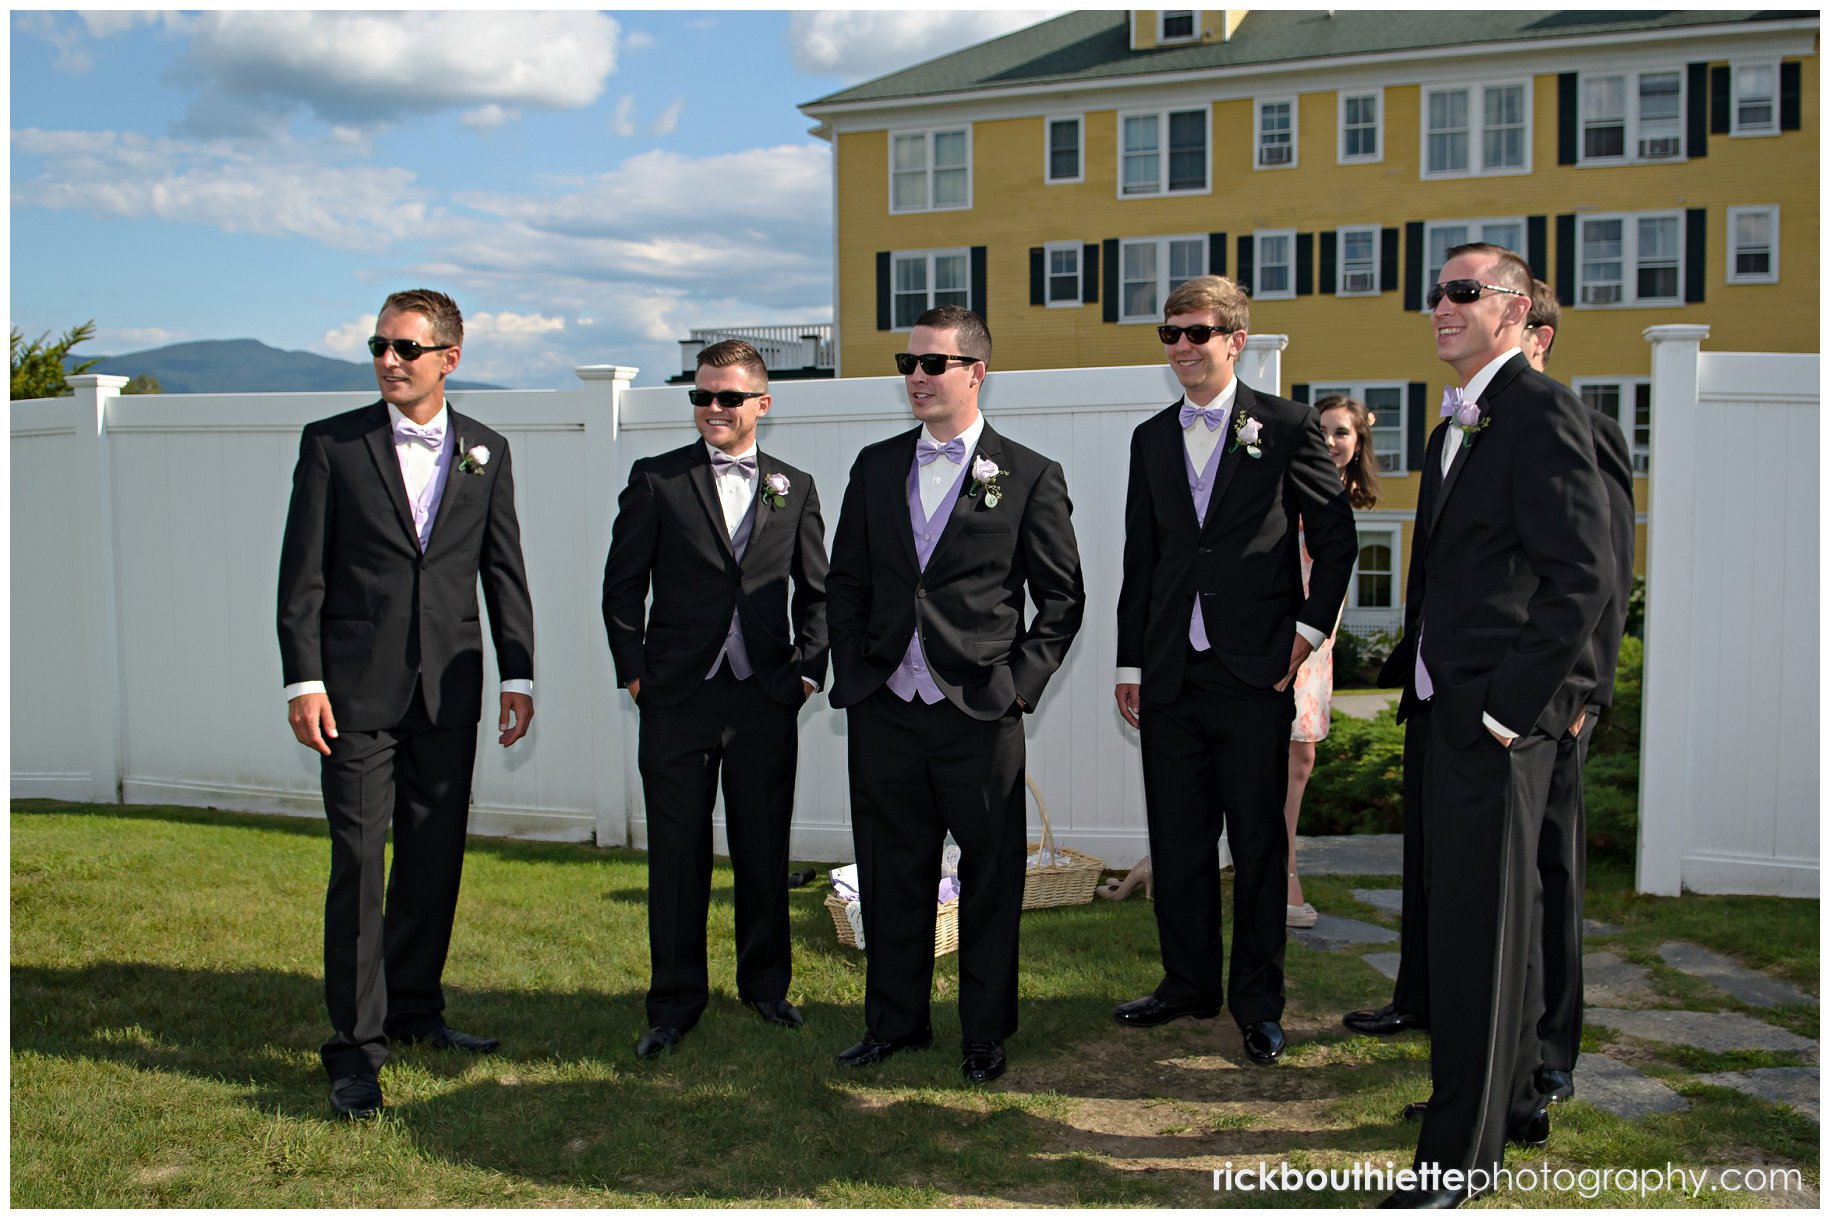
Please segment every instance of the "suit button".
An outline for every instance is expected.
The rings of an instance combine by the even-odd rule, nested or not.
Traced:
[[[927,596],[927,590],[923,587],[918,587],[916,591],[916,595],[918,599],[925,599]]]
[[[1205,547],[1200,547],[1197,551],[1198,556],[1205,556],[1211,553],[1211,548]]]

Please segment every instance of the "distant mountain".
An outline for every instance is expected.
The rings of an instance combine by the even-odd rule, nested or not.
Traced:
[[[349,391],[375,394],[376,384],[371,364],[338,360],[306,352],[282,351],[252,339],[181,343],[124,355],[98,357],[90,372],[131,377],[145,373],[156,378],[166,393]],[[497,389],[501,386],[452,379],[447,383],[450,390]],[[80,363],[86,355],[76,354],[67,363]]]

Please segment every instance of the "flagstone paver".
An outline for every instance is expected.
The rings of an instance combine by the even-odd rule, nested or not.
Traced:
[[[1327,950],[1358,945],[1394,942],[1399,938],[1397,931],[1360,920],[1322,913],[1313,929],[1289,929],[1288,936],[1313,950]]]
[[[1575,1099],[1617,1116],[1629,1119],[1636,1119],[1660,1113],[1680,1111],[1688,1107],[1688,1101],[1663,1083],[1647,1076],[1630,1066],[1600,1054],[1585,1054],[1578,1059],[1573,1077],[1576,1089]]]
[[[1402,876],[1402,834],[1354,834],[1298,838],[1297,856],[1301,873],[1305,875],[1361,875]]]
[[[1667,964],[1727,992],[1751,1006],[1766,1007],[1802,1003],[1816,1004],[1817,1000],[1785,982],[1750,968],[1733,959],[1686,942],[1669,942],[1659,946],[1658,953]]]
[[[1671,1044],[1678,1044],[1713,1052],[1756,1050],[1815,1053],[1819,1043],[1739,1013],[1719,1012],[1622,1010],[1590,1007],[1585,1014],[1586,1022],[1615,1029],[1628,1035]]]
[[[1402,889],[1353,889],[1352,894],[1355,899],[1385,913],[1396,915],[1401,914],[1402,896]]]
[[[1651,969],[1624,961],[1612,953],[1595,952],[1585,954],[1583,960],[1584,1002],[1586,1006],[1593,1008],[1642,1006],[1658,1002],[1658,996],[1651,986]]]
[[[1728,1072],[1705,1074],[1697,1077],[1699,1082],[1730,1088],[1772,1103],[1788,1105],[1816,1121],[1820,1120],[1820,1073],[1817,1067],[1779,1067],[1755,1069],[1743,1072]]]
[[[1396,981],[1400,959],[1400,953],[1369,953],[1361,956],[1361,960],[1389,979]]]

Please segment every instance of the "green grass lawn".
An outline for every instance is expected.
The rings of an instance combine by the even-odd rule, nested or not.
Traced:
[[[1427,1039],[1413,1035],[1386,1042],[1347,1034],[1338,1013],[1382,1001],[1389,984],[1352,954],[1288,950],[1290,1054],[1273,1070],[1247,1066],[1230,1019],[1124,1031],[1110,1021],[1113,1002],[1146,993],[1158,979],[1153,909],[1142,897],[1025,914],[1021,1020],[1007,1077],[988,1089],[966,1087],[958,1072],[955,956],[936,964],[935,1047],[856,1074],[832,1062],[863,1030],[863,955],[838,945],[817,885],[791,894],[796,976],[790,995],[809,1019],[799,1032],[764,1025],[734,995],[729,869],[714,876],[711,1007],[677,1052],[648,1063],[634,1058],[647,972],[644,857],[638,852],[473,839],[446,982],[452,1024],[502,1038],[504,1051],[486,1059],[405,1048],[381,1075],[390,1108],[372,1124],[331,1121],[316,1049],[327,1033],[321,994],[321,912],[329,843],[319,822],[172,808],[120,808],[17,801],[12,811],[12,1205],[24,1207],[1069,1206],[1364,1205],[1373,1194],[1216,1195],[1211,1170],[1268,1158],[1310,1168],[1409,1160],[1415,1132],[1395,1111],[1428,1091]],[[1796,1164],[1816,1191],[1818,1126],[1790,1111],[1682,1079],[1694,1065],[1672,1056],[1661,1065],[1693,1103],[1688,1112],[1632,1124],[1579,1103],[1562,1107],[1547,1159],[1554,1166]],[[1623,928],[1611,943],[1630,956],[1685,937],[1817,990],[1817,903],[1755,898],[1637,898],[1621,873],[1596,874],[1590,913]],[[1348,891],[1396,878],[1315,877],[1304,884],[1318,908],[1376,920]],[[1480,1205],[1628,1204],[1628,1194],[1588,1201],[1574,1194],[1502,1195]],[[1659,972],[1674,1007],[1711,1004]],[[1766,1016],[1815,1037],[1815,1010]],[[1714,1195],[1709,1204],[1759,1204],[1747,1195]]]

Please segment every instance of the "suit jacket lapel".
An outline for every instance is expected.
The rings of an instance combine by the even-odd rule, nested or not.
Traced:
[[[465,460],[464,448],[471,435],[481,435],[475,431],[474,422],[450,409],[447,403],[448,416],[447,421],[446,444],[450,446],[449,458],[444,469],[445,482],[431,532],[428,548],[438,540],[441,527],[449,515],[464,486],[464,480],[476,476],[468,474],[459,475],[458,465]]]
[[[366,436],[367,445],[383,484],[385,493],[395,509],[397,519],[417,551],[418,541],[393,439],[390,414],[384,402],[378,402],[371,409],[371,426]]]
[[[708,524],[727,557],[735,561],[735,554],[725,522],[724,511],[717,490],[712,470],[711,457],[702,442],[691,446],[691,466],[687,479],[708,519]]]
[[[1187,475],[1188,462],[1186,445],[1180,428],[1173,423],[1177,415],[1165,416],[1165,425],[1161,429],[1161,443],[1152,443],[1146,449],[1146,460],[1155,485],[1179,489],[1168,492],[1186,509],[1186,521],[1191,532],[1198,532],[1201,527]],[[1184,400],[1180,399],[1171,409],[1178,411]]]
[[[1001,452],[1001,439],[988,422],[981,430],[976,449],[966,452],[963,475],[959,481],[959,493],[953,502],[947,522],[935,547],[934,556],[938,555],[959,532],[980,500],[969,493],[973,482],[971,466],[980,454],[995,462]]]
[[[1207,513],[1202,526],[1203,534],[1212,529],[1221,516],[1220,509],[1226,492],[1242,461],[1248,459],[1242,447],[1235,448],[1231,439],[1240,420],[1256,402],[1248,387],[1241,382],[1237,386],[1233,408],[1224,425],[1224,434],[1220,442],[1220,457],[1214,478],[1214,485],[1209,497]]]
[[[779,468],[759,447],[757,453],[757,477],[753,492],[753,519],[750,530],[748,545],[753,548],[773,512],[765,498],[768,477]]]
[[[920,572],[920,561],[916,549],[908,493],[910,471],[915,459],[916,440],[922,432],[919,427],[900,438],[899,442],[885,451],[887,465],[871,490],[878,498],[878,510],[896,522],[892,530],[902,544],[902,550],[910,570]]]
[[[1440,487],[1432,509],[1432,527],[1442,511],[1448,497],[1458,483],[1462,472],[1468,466],[1477,445],[1467,443],[1470,435],[1462,432],[1450,421],[1445,421],[1438,429],[1442,434],[1442,444],[1461,444],[1465,451],[1458,453]],[[1508,361],[1497,371],[1477,399],[1484,419],[1491,420],[1498,399],[1528,364],[1522,353]],[[1441,452],[1439,448],[1434,469],[1440,471]]]

